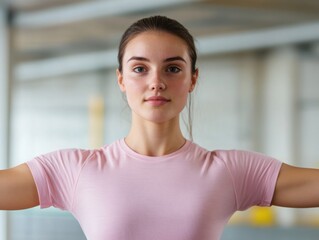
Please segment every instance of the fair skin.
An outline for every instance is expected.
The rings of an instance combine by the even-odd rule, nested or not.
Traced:
[[[125,140],[128,145],[134,150],[145,155],[158,156],[170,153],[181,147],[185,142],[179,124],[179,115],[186,103],[188,95],[193,89],[198,76],[198,72],[191,74],[190,59],[187,49],[187,46],[184,41],[170,34],[162,32],[147,32],[138,35],[128,43],[123,59],[123,68],[122,73],[117,70],[118,82],[121,91],[125,93],[132,112],[132,122],[131,129]]]
[[[129,147],[141,154],[152,156],[159,156],[173,152],[180,148],[185,142],[179,123],[179,116],[186,103],[187,96],[195,87],[199,72],[192,73],[190,59],[188,53],[187,45],[181,39],[168,33],[152,31],[140,34],[133,38],[127,45],[123,59],[123,72],[117,71],[118,83],[121,91],[125,93],[132,111],[132,126],[125,140]],[[319,193],[318,189],[319,177],[319,170],[300,168],[283,164],[278,178],[272,203],[274,205],[289,207],[319,207]],[[25,163],[14,168],[0,171],[0,209],[7,210],[31,208],[40,204],[35,184],[30,171]]]

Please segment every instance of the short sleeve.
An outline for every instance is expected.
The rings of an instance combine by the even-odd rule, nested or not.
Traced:
[[[37,188],[41,208],[46,208],[52,206],[65,210],[69,210],[72,206],[74,192],[77,180],[85,161],[90,157],[90,151],[75,149],[71,149],[67,150],[62,150],[53,152],[39,156],[27,162],[27,164],[31,171]]]
[[[237,210],[244,210],[252,206],[270,206],[273,196],[278,176],[282,163],[274,158],[255,152],[231,150],[229,151],[219,151],[218,153],[219,157],[223,160],[227,168],[232,179],[237,203]]]

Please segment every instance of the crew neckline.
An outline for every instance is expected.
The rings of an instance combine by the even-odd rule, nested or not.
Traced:
[[[188,149],[191,145],[192,142],[186,139],[185,143],[178,149],[175,151],[171,153],[160,156],[150,156],[141,154],[136,152],[127,145],[124,138],[123,138],[118,141],[119,145],[124,152],[131,157],[137,160],[145,162],[150,162],[150,163],[167,161],[168,160],[174,158],[180,154],[182,153],[184,154]]]

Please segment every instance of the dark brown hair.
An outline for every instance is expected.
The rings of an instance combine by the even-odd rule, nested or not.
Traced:
[[[189,55],[191,60],[191,67],[192,73],[195,73],[196,69],[197,54],[195,46],[193,37],[185,27],[177,21],[173,19],[168,18],[164,16],[153,16],[141,19],[134,23],[126,30],[122,36],[119,46],[118,57],[118,70],[122,73],[122,61],[126,46],[130,40],[139,34],[148,31],[161,31],[169,33],[174,35],[180,38],[187,44],[188,48]]]

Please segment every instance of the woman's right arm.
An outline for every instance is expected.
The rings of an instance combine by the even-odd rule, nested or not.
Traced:
[[[0,170],[0,210],[17,210],[29,208],[34,207],[39,205],[39,200],[36,186],[32,175],[30,170],[28,166],[24,163],[16,167],[5,170]]]

